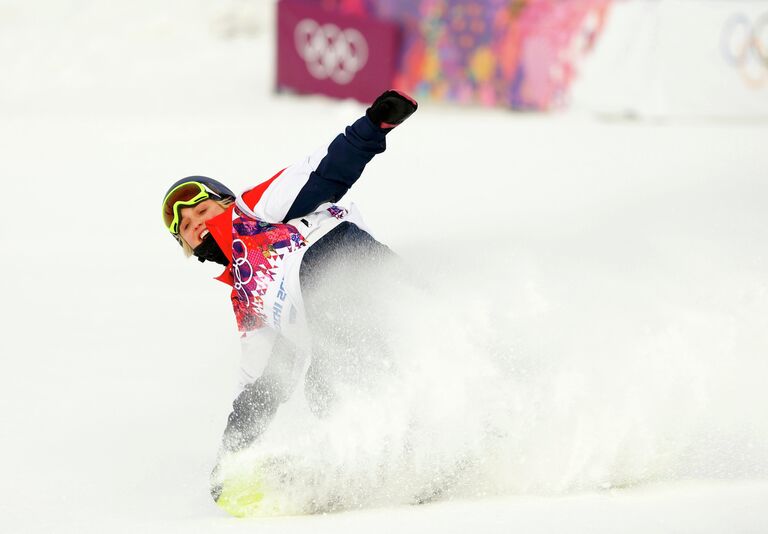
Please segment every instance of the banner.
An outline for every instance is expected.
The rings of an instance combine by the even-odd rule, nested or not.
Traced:
[[[304,0],[281,0],[278,4],[277,82],[278,90],[290,90],[299,93],[315,93],[341,98],[353,98],[365,103],[370,102],[381,93],[382,89],[391,87],[394,82],[399,44],[399,30],[396,24],[375,19],[366,15],[349,15],[318,7],[317,3]]]
[[[594,52],[583,65],[582,76],[574,88],[574,104],[582,108],[606,114],[648,117],[681,117],[759,119],[768,119],[768,2],[761,0],[674,0],[657,1],[636,0],[617,0],[607,23],[605,32]]]
[[[404,39],[397,79],[399,86],[410,89],[418,95],[427,95],[437,99],[464,103],[503,106],[524,110],[546,110],[563,106],[567,102],[570,87],[577,74],[580,61],[591,48],[602,28],[611,0],[517,0],[387,1],[375,2],[377,16],[399,20],[404,26]]]
[[[600,31],[612,0],[283,0],[279,4],[278,85],[299,91],[360,98],[364,90],[354,91],[328,76],[321,82],[312,68],[322,75],[338,67],[343,78],[350,77],[357,66],[363,64],[364,55],[355,44],[363,35],[369,52],[367,71],[355,75],[355,83],[384,87],[382,80],[393,80],[394,86],[422,98],[524,109],[545,110],[561,106],[566,102],[582,56],[589,51]],[[314,20],[302,29],[300,43],[294,44],[297,24],[304,19]],[[393,26],[402,29],[398,47],[390,31]],[[375,69],[372,64],[374,50],[382,52]],[[316,59],[327,53],[330,59]],[[330,34],[319,38],[317,32]]]

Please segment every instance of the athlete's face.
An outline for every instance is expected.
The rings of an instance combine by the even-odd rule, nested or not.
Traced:
[[[179,233],[186,243],[193,249],[200,245],[208,231],[204,223],[208,220],[224,212],[223,208],[217,204],[214,200],[208,199],[194,206],[182,208],[180,212],[180,220]]]

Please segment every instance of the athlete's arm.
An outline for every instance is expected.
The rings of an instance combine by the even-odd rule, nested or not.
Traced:
[[[411,98],[395,91],[386,91],[366,110],[366,115],[349,126],[326,147],[319,150],[304,160],[285,169],[265,182],[245,193],[238,200],[238,205],[251,211],[259,219],[269,222],[283,222],[313,212],[320,204],[339,201],[359,178],[368,162],[375,156],[386,149],[386,134],[415,111],[417,106]]]

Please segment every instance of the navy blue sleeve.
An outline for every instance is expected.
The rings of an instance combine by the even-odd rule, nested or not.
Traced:
[[[319,205],[328,202],[336,202],[341,199],[361,175],[366,165],[375,155],[383,152],[386,148],[386,133],[391,130],[381,129],[364,116],[346,128],[345,133],[338,135],[329,146],[328,151],[297,196],[284,218],[285,221],[313,212]]]

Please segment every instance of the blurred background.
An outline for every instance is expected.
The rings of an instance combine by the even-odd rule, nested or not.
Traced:
[[[768,2],[761,0],[144,0],[0,0],[0,175],[5,201],[0,213],[0,469],[0,529],[4,532],[210,532],[259,529],[263,531],[509,531],[510,524],[536,532],[702,532],[764,532],[768,521],[768,222]],[[271,439],[323,464],[339,460],[358,479],[335,479],[341,496],[373,479],[386,462],[375,447],[355,456],[364,443],[396,440],[397,415],[417,412],[430,432],[408,445],[428,464],[458,456],[488,460],[453,501],[406,509],[407,489],[424,474],[418,461],[392,479],[368,510],[318,517],[234,522],[215,507],[208,496],[208,477],[233,395],[240,348],[227,288],[210,280],[219,269],[187,260],[161,226],[159,205],[168,185],[183,175],[207,174],[242,192],[330,140],[364,112],[371,99],[390,86],[409,92],[420,101],[419,113],[388,137],[389,149],[372,163],[350,195],[379,239],[403,255],[420,278],[431,280],[438,305],[413,306],[402,316],[427,332],[402,331],[403,359],[420,363],[402,388],[422,394],[418,407],[404,395],[380,404],[390,412],[355,420],[333,436],[306,432],[302,441]],[[500,439],[490,451],[484,447],[489,417]],[[508,364],[505,376],[487,376],[501,354]]]
[[[760,1],[634,1],[630,0],[524,1],[382,1],[348,0],[307,2],[298,0],[279,2],[277,85],[279,89],[371,100],[380,86],[389,84],[438,101],[479,104],[520,110],[553,111],[573,107],[605,115],[653,117],[689,117],[765,119],[768,48],[766,5]]]

